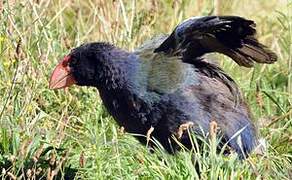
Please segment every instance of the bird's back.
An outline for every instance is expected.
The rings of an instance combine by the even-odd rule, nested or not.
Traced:
[[[158,54],[148,53],[155,49],[155,43],[152,47],[143,45],[136,53],[139,57],[138,59],[144,67],[142,68],[146,77],[146,96],[150,97],[157,96],[153,108],[159,110],[152,113],[159,113],[160,119],[154,121],[154,126],[158,127],[157,129],[156,138],[162,142],[168,136],[175,134],[180,125],[189,122],[193,122],[192,130],[196,133],[202,135],[207,135],[209,131],[210,122],[215,121],[220,129],[221,134],[227,143],[240,154],[245,154],[251,151],[256,143],[256,132],[252,123],[248,108],[241,96],[237,86],[233,80],[227,75],[216,65],[199,58],[197,65],[183,62],[181,56],[170,56],[166,54]],[[187,134],[182,135],[182,141],[189,142]],[[156,37],[153,41],[159,45]],[[147,42],[151,44],[151,40]],[[169,146],[169,150],[173,149]]]

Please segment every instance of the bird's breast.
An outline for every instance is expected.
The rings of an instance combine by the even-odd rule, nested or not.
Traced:
[[[150,107],[147,106],[141,99],[136,96],[138,95],[131,93],[133,92],[127,92],[124,90],[108,91],[100,90],[100,95],[103,102],[105,106],[108,111],[113,117],[118,124],[119,126],[123,126],[127,132],[132,133],[136,133],[140,134],[147,131],[146,130],[148,125],[149,124],[147,116],[150,112]]]

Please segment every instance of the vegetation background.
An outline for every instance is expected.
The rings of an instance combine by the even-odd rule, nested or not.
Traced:
[[[68,0],[5,0],[0,2],[0,164],[0,178],[5,179],[46,179],[74,179],[219,179],[268,179],[292,179],[292,0],[228,0],[224,1],[200,0]],[[279,58],[274,65],[257,65],[251,69],[240,67],[226,57],[217,56],[221,65],[238,83],[254,114],[254,120],[266,142],[267,150],[262,156],[253,154],[247,161],[239,161],[234,154],[229,157],[207,153],[213,149],[207,143],[202,152],[183,151],[174,157],[157,148],[156,153],[151,153],[130,135],[122,132],[103,107],[96,90],[92,88],[73,87],[69,89],[56,91],[48,89],[48,81],[53,68],[59,60],[73,47],[89,41],[107,41],[127,49],[132,50],[144,41],[159,33],[169,33],[180,21],[192,16],[201,16],[210,14],[237,15],[256,21],[259,39],[276,52]],[[196,171],[194,164],[200,172]]]

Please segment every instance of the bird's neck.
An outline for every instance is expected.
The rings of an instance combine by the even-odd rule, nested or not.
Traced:
[[[143,85],[139,84],[142,81],[146,81],[143,79],[141,79],[139,73],[136,72],[141,68],[136,56],[134,55],[127,56],[118,56],[114,55],[114,57],[106,63],[103,66],[101,73],[103,74],[98,87],[99,92],[102,100],[109,113],[113,116],[120,126],[124,126],[128,132],[137,133],[136,130],[138,129],[143,133],[149,124],[147,120],[148,118],[144,117],[147,113],[142,111],[150,108],[144,107],[147,105],[141,97],[141,94],[144,94]],[[140,112],[138,113],[130,113],[128,112]],[[119,57],[119,59],[115,58]]]
[[[103,51],[99,56],[100,56],[100,60],[96,66],[97,68],[98,75],[96,80],[97,84],[93,85],[98,89],[100,90],[111,91],[116,91],[120,89],[124,86],[126,82],[125,77],[125,69],[127,69],[124,64],[126,63],[121,63],[121,61],[127,57],[127,53],[121,50],[116,48],[117,49],[111,49],[107,51]]]

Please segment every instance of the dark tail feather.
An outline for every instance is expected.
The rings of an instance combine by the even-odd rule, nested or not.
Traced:
[[[274,53],[265,46],[259,43],[255,38],[251,37],[248,37],[243,40],[242,46],[241,48],[231,49],[227,52],[225,52],[225,54],[233,59],[240,65],[248,67],[252,67],[254,63],[254,62],[261,63],[265,63],[269,64],[274,63],[277,59],[277,57],[275,53]]]

